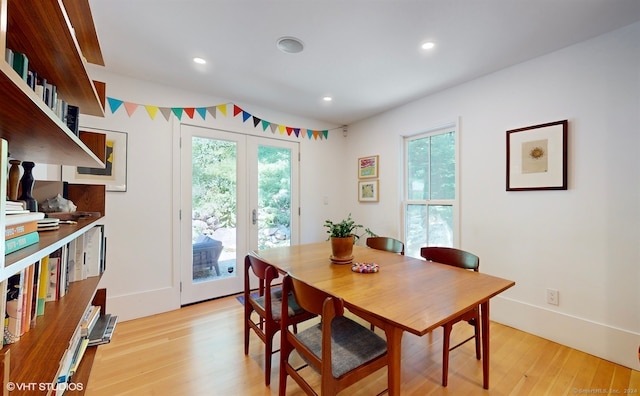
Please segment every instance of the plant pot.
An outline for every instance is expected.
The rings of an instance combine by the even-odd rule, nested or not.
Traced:
[[[355,240],[354,236],[340,238],[338,237],[331,237],[332,255],[330,258],[333,263],[342,264],[347,264],[353,262],[353,247]]]

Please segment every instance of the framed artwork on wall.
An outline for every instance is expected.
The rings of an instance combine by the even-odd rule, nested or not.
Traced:
[[[62,166],[62,180],[70,183],[89,184],[104,184],[106,187],[106,191],[113,191],[126,192],[127,188],[127,133],[113,131],[92,129],[80,127],[84,131],[103,133],[106,135],[106,155],[105,168],[78,167],[70,166]]]
[[[358,158],[358,179],[373,178],[378,178],[379,159],[378,155],[371,156]]]
[[[378,202],[379,200],[378,189],[379,191],[379,185],[378,180],[371,180],[369,181],[359,181],[358,186],[358,200],[361,202]]]
[[[506,131],[506,191],[543,190],[567,190],[567,152],[568,120],[554,122]]]

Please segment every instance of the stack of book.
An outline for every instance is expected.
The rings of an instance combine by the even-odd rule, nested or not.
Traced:
[[[100,316],[97,322],[90,333],[88,339],[89,339],[88,346],[94,346],[109,343],[112,337],[117,321],[118,317],[114,315],[109,314],[105,314]]]
[[[25,54],[5,48],[5,60],[16,72],[46,105],[62,120],[76,136],[79,132],[79,108],[75,106],[70,105],[58,96],[56,85],[49,82],[44,77],[39,75],[35,70],[30,69],[29,59]]]
[[[28,212],[22,213],[7,214],[5,217],[5,255],[9,254],[26,247],[39,242],[38,225],[38,221],[44,218],[44,213],[38,212]]]

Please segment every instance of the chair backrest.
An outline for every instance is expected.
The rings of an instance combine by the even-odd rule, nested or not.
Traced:
[[[443,247],[421,247],[421,256],[427,260],[449,265],[472,270],[478,272],[479,268],[479,257],[469,252],[455,248]]]
[[[378,250],[382,250],[397,253],[404,255],[404,246],[403,242],[393,238],[389,237],[369,237],[366,241],[367,246]]]
[[[281,360],[280,371],[280,395],[286,394],[286,377],[290,376],[309,394],[318,394],[289,361],[289,355],[295,349],[301,357],[321,375],[320,395],[335,395],[356,382],[382,368],[388,364],[386,340],[359,323],[344,315],[344,304],[342,299],[314,287],[288,274],[283,280],[283,293],[292,292],[299,305],[309,312],[320,315],[321,319],[320,323],[295,334],[291,330],[287,325],[287,319],[283,318],[281,325],[282,334],[280,356]],[[287,306],[287,300],[283,300],[283,313]]]
[[[256,256],[251,252],[245,256],[244,293],[246,302],[250,297],[251,286],[250,282],[252,273],[258,278],[258,290],[260,296],[265,296],[265,308],[270,314],[271,308],[271,293],[265,293],[265,288],[270,289],[273,280],[279,277],[279,273],[275,267],[265,262]]]
[[[299,306],[308,312],[317,315],[321,317],[322,344],[323,346],[321,360],[308,349],[297,343],[297,349],[304,359],[321,372],[332,373],[331,354],[331,323],[336,316],[342,316],[344,312],[343,300],[340,298],[327,293],[289,275],[283,278],[283,293],[292,292]],[[289,330],[285,330],[286,322],[286,318],[282,322],[283,338]],[[283,311],[288,308],[288,302],[283,299]]]

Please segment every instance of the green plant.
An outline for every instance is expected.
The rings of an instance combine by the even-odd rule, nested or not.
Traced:
[[[351,218],[351,214],[349,213],[348,217],[339,222],[335,223],[330,220],[325,220],[324,227],[327,228],[327,232],[329,235],[328,240],[332,237],[344,238],[345,237],[354,236],[356,241],[358,239],[363,235],[366,234],[370,236],[378,236],[368,228],[366,228],[360,224],[356,224],[354,220]],[[358,234],[358,231],[364,229],[364,232]]]

